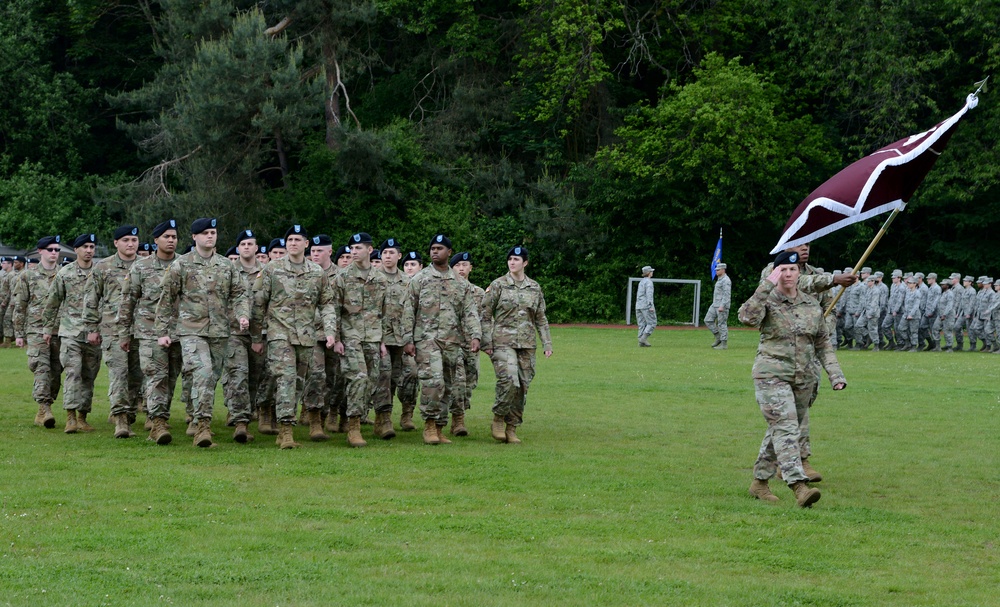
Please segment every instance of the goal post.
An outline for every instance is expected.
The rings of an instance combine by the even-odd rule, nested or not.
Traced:
[[[701,280],[683,279],[670,279],[654,278],[650,279],[655,283],[689,284],[694,286],[694,291],[692,311],[692,319],[691,324],[695,327],[699,327],[700,319],[700,306]],[[626,325],[630,325],[632,316],[633,306],[633,292],[635,289],[634,285],[643,279],[636,277],[630,277],[628,281],[626,303]]]

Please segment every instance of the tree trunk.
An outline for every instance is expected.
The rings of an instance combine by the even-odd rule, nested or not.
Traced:
[[[341,122],[339,67],[337,63],[336,54],[331,44],[327,43],[323,48],[324,59],[326,74],[326,93],[325,106],[326,128],[326,143],[329,149],[334,150],[338,149],[335,134]]]

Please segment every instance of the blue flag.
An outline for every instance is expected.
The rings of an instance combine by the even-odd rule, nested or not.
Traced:
[[[722,232],[720,228],[720,236],[716,245],[711,264],[710,270],[713,281],[716,277],[716,268],[717,264],[721,262],[722,252]]]

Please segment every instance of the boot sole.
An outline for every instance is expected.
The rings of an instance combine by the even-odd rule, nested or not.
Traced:
[[[213,444],[211,438],[206,438],[208,439],[203,439],[195,443],[197,447],[202,448],[207,448],[212,446]]]
[[[247,433],[237,433],[239,434],[234,434],[233,439],[236,443],[245,444],[249,442]]]
[[[803,508],[808,508],[817,502],[818,502],[821,496],[820,492],[817,491],[806,498],[804,502],[798,505]]]
[[[329,436],[325,434],[320,434],[316,435],[310,435],[310,440],[314,442],[324,442],[329,440]]]
[[[383,440],[390,440],[394,438],[395,438],[396,434],[394,431],[390,431],[383,434],[380,438]]]
[[[44,428],[51,429],[55,427],[55,419],[53,418],[48,418],[44,420],[43,420],[42,424]]]
[[[165,433],[159,437],[155,442],[159,445],[165,445],[170,444],[172,440],[172,436],[168,433]]]

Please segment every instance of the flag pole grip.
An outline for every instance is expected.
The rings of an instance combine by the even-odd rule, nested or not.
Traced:
[[[855,265],[852,270],[851,275],[857,275],[875,247],[886,232],[893,221],[899,213],[901,209],[895,208],[886,220],[881,228],[867,248],[859,261]],[[847,288],[842,288],[835,298],[830,304],[824,313],[824,318],[830,314],[841,297],[845,292]]]

